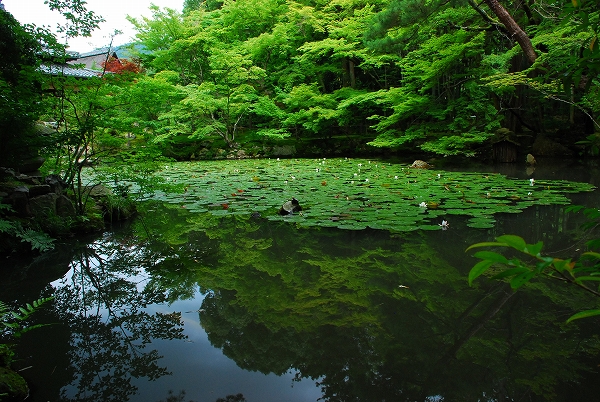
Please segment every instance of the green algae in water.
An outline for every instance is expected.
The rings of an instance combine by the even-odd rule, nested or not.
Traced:
[[[532,205],[565,205],[570,203],[567,194],[595,190],[591,184],[561,180],[545,181],[516,180],[499,174],[410,169],[407,165],[385,163],[363,159],[330,159],[242,160],[183,162],[167,165],[158,175],[180,191],[167,193],[158,191],[150,198],[173,204],[179,204],[193,213],[209,213],[219,216],[259,214],[268,219],[292,222],[302,227],[316,226],[355,230],[369,228],[396,231],[437,230],[442,219],[448,220],[448,216],[459,215],[469,217],[467,225],[476,228],[492,228],[495,222],[494,213],[518,213]],[[303,208],[302,213],[291,216],[279,216],[277,212],[281,205],[293,197],[298,199]]]

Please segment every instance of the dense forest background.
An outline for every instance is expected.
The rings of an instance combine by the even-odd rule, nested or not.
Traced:
[[[534,154],[570,153],[573,144],[593,134],[600,104],[596,79],[598,71],[598,12],[596,2],[544,2],[532,1],[504,2],[383,0],[379,1],[187,1],[182,15],[172,10],[153,8],[153,19],[131,20],[146,52],[138,54],[146,74],[135,86],[145,104],[131,103],[126,112],[128,120],[115,115],[116,120],[137,128],[136,136],[151,131],[150,140],[171,148],[174,156],[185,158],[215,149],[211,142],[218,138],[234,149],[240,142],[248,153],[261,154],[264,146],[287,147],[289,153],[315,154],[372,152],[374,148],[435,154],[490,157],[493,144],[508,140],[528,151],[535,145]]]
[[[45,156],[52,154],[65,167],[65,147],[69,163],[94,160],[105,154],[137,155],[142,159],[164,156],[181,160],[228,157],[396,154],[455,155],[512,162],[517,154],[558,155],[597,153],[600,140],[598,136],[600,51],[597,39],[600,13],[594,1],[407,0],[358,0],[310,1],[264,0],[213,1],[185,0],[183,12],[151,6],[152,18],[128,18],[137,30],[137,42],[131,46],[136,58],[126,62],[107,60],[97,78],[82,80],[40,72],[39,66],[69,55],[50,34],[37,27],[21,26],[3,11],[2,42],[4,58],[0,66],[3,97],[0,151],[4,160],[13,159],[17,148],[21,157],[24,144]],[[69,11],[72,24],[63,28],[67,35],[86,35],[102,20],[93,13],[53,0],[50,8]],[[53,128],[40,136],[39,121],[52,122]]]

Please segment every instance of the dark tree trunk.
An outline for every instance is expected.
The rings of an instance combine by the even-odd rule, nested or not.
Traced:
[[[496,0],[483,0],[507,29],[509,33],[516,41],[520,46],[525,54],[529,62],[532,64],[536,61],[537,55],[528,36],[527,35],[503,6]]]

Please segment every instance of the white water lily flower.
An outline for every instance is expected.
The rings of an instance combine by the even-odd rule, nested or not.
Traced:
[[[369,181],[368,177],[366,180],[365,178],[365,182],[369,182]]]
[[[528,192],[528,196],[530,196],[534,194],[532,192]]]
[[[357,177],[359,175],[356,173],[354,173],[354,177]]]
[[[398,177],[399,176],[394,176],[394,180],[395,178],[397,181]]]
[[[530,181],[530,186],[533,186],[535,182],[534,178],[531,178]]]
[[[438,179],[441,178],[441,174],[437,174],[437,177]]]
[[[420,206],[418,207],[427,208],[427,203],[425,202],[422,202],[418,205]]]
[[[449,228],[449,223],[445,220],[443,220],[441,224],[437,224],[444,230],[447,230],[445,229]]]

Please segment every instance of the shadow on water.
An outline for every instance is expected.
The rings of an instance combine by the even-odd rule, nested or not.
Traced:
[[[246,216],[221,217],[191,213],[179,207],[148,203],[142,219],[91,241],[75,243],[23,277],[12,277],[2,291],[2,300],[25,302],[41,296],[55,296],[54,301],[37,316],[38,321],[54,324],[25,334],[19,350],[19,364],[32,387],[31,401],[317,401],[354,401],[593,400],[600,391],[598,376],[600,341],[597,335],[597,318],[564,324],[573,312],[598,306],[599,300],[558,284],[539,281],[514,294],[504,283],[480,281],[468,288],[466,277],[475,260],[463,251],[470,245],[508,232],[545,243],[549,252],[569,254],[581,220],[573,214],[565,214],[562,206],[538,206],[500,218],[492,230],[471,229],[457,216],[447,231],[392,233],[373,230],[352,231],[327,228],[297,229],[293,224]],[[575,195],[581,203],[597,205],[598,194]]]

